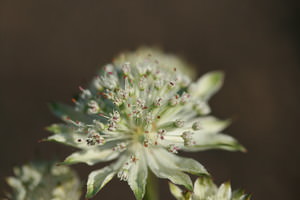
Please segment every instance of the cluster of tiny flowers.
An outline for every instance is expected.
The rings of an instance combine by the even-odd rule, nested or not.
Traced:
[[[229,182],[221,184],[221,186],[217,187],[210,178],[204,177],[200,177],[195,181],[194,186],[194,190],[192,191],[185,191],[175,185],[171,183],[169,183],[170,190],[172,194],[176,199],[177,200],[250,200],[250,195],[246,194],[241,190],[238,190],[232,191],[231,186]]]
[[[130,63],[124,63],[121,67],[110,65],[106,66],[101,76],[97,77],[93,82],[94,86],[93,89],[85,89],[81,88],[82,93],[80,99],[75,101],[77,111],[83,112],[96,118],[91,125],[81,122],[74,122],[71,118],[66,118],[66,122],[74,127],[74,131],[80,133],[86,131],[87,135],[86,138],[78,138],[78,142],[84,142],[88,145],[103,145],[106,141],[119,140],[126,141],[129,143],[140,142],[146,147],[155,145],[163,146],[171,152],[176,153],[179,148],[185,144],[189,145],[193,144],[192,137],[188,136],[187,132],[183,132],[178,134],[173,134],[173,130],[180,128],[190,129],[189,134],[195,129],[200,128],[199,121],[187,126],[184,120],[188,119],[184,110],[190,100],[190,96],[185,89],[190,82],[189,77],[179,72],[174,68],[171,70],[160,65],[150,54],[148,58],[139,64],[134,64],[133,68]],[[197,105],[193,101],[192,104]]]
[[[15,177],[8,177],[7,180],[8,183],[11,187],[12,192],[6,195],[11,200],[67,200],[65,199],[79,200],[81,195],[81,184],[79,178],[76,173],[66,166],[55,166],[55,162],[34,162],[29,164],[14,168]]]
[[[151,50],[140,50],[136,52],[124,54],[115,59],[112,64],[106,65],[93,80],[91,86],[87,88],[79,88],[81,92],[78,98],[74,99],[75,108],[58,104],[53,105],[53,111],[65,121],[67,125],[57,124],[53,125],[48,129],[56,134],[49,137],[50,140],[73,146],[82,150],[71,155],[64,162],[68,164],[82,162],[92,165],[96,163],[118,159],[115,163],[106,168],[91,173],[89,177],[87,197],[92,197],[108,182],[96,177],[103,173],[111,179],[115,175],[122,180],[127,181],[134,192],[137,199],[142,199],[144,194],[148,168],[158,177],[166,178],[177,184],[182,185],[190,189],[192,188],[191,180],[184,172],[209,175],[202,165],[194,160],[180,157],[175,155],[181,150],[190,151],[197,151],[211,149],[244,150],[235,139],[227,135],[218,133],[228,126],[228,121],[223,121],[211,116],[207,116],[210,112],[208,101],[213,94],[218,91],[222,84],[223,76],[221,72],[214,72],[206,74],[196,82],[192,82],[192,76],[185,63],[176,57]],[[168,172],[162,172],[168,168]]]

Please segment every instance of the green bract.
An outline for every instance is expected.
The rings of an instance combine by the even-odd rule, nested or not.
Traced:
[[[66,123],[52,125],[48,129],[55,134],[47,139],[75,147],[80,149],[65,159],[64,164],[72,164],[81,162],[91,165],[102,162],[117,160],[108,166],[102,169],[94,171],[89,175],[87,186],[87,198],[94,196],[101,188],[115,176],[127,182],[133,191],[137,199],[142,199],[145,193],[145,187],[149,168],[157,177],[167,179],[176,184],[182,185],[189,190],[193,189],[192,181],[186,173],[198,175],[209,175],[202,165],[193,159],[180,157],[175,154],[179,151],[198,151],[210,149],[222,149],[234,151],[244,149],[235,139],[220,132],[224,130],[229,124],[229,120],[220,120],[210,115],[210,110],[207,100],[221,88],[223,81],[223,73],[218,71],[207,73],[195,82],[192,82],[188,66],[178,58],[171,55],[166,55],[151,49],[143,49],[136,52],[123,54],[116,58],[112,64],[107,64],[94,80],[88,90],[80,87],[81,93],[77,99],[73,99],[75,106],[73,107],[60,104],[53,104],[52,108],[55,114],[61,118]]]
[[[172,194],[176,199],[177,200],[250,200],[250,195],[247,195],[241,190],[232,191],[231,188],[230,183],[223,183],[219,188],[214,184],[210,178],[205,177],[201,177],[196,180],[194,184],[194,191],[192,192],[188,191],[184,191],[175,185],[171,183],[169,184],[170,190]]]
[[[7,177],[7,183],[11,186],[12,192],[6,196],[12,200],[67,200],[65,199],[79,200],[81,195],[80,188],[81,190],[81,184],[78,177],[76,173],[66,166],[55,166],[54,163],[46,162],[35,162],[28,164],[21,167],[15,167],[14,170],[15,177]]]

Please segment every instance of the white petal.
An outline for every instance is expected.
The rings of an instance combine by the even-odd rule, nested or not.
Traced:
[[[198,81],[190,86],[189,91],[190,94],[195,98],[200,98],[206,101],[220,89],[223,83],[224,74],[220,71],[213,71],[215,72],[211,72],[207,73],[198,79]]]
[[[231,188],[230,183],[223,183],[219,188],[217,193],[216,195],[216,199],[223,200],[231,200]]]
[[[135,195],[136,199],[141,200],[142,200],[143,197],[145,193],[146,183],[147,182],[148,170],[144,153],[143,148],[140,148],[140,150],[137,150],[135,154],[138,160],[134,163],[132,165],[130,168],[129,172],[128,183]]]
[[[200,176],[201,175],[209,175],[205,168],[198,162],[196,160],[188,158],[181,157],[169,152],[164,149],[160,148],[160,149],[155,150],[155,155],[158,159],[159,157],[159,161],[169,167],[176,169],[180,171],[187,172],[196,175]]]
[[[72,129],[66,125],[60,124],[54,124],[48,127],[47,126],[47,130],[54,133],[55,134],[50,136],[46,139],[44,140],[49,141],[53,141],[71,146],[82,149],[85,149],[89,147],[84,143],[77,142],[77,140],[83,137],[82,134],[77,133]]]
[[[214,184],[211,179],[203,177],[196,179],[194,186],[194,194],[192,195],[192,199],[195,200],[203,200],[208,198],[209,197],[214,196],[217,191],[217,187]]]
[[[99,162],[105,162],[110,161],[118,157],[120,152],[114,151],[110,148],[106,149],[92,148],[94,149],[89,149],[78,152],[76,152],[67,157],[63,163],[64,164],[87,163],[85,164],[92,165],[93,165]]]
[[[246,150],[243,146],[238,143],[234,138],[228,135],[222,134],[198,133],[193,135],[193,139],[195,140],[196,144],[191,146],[186,146],[182,149],[188,151],[201,151],[211,149],[221,149],[231,151],[241,151],[245,152]]]
[[[92,123],[92,119],[93,120],[90,116],[78,111],[74,110],[74,108],[68,105],[66,105],[58,103],[52,103],[51,105],[50,103],[50,108],[55,115],[60,118],[71,117],[72,120],[77,120],[86,123]]]
[[[124,162],[127,158],[123,157],[122,156],[119,160],[109,166],[103,168],[99,170],[96,170],[90,173],[88,177],[87,185],[87,189],[86,198],[92,198],[98,192],[113,178]]]
[[[151,170],[157,177],[162,178],[168,179],[175,184],[185,186],[188,190],[192,190],[193,189],[192,182],[189,176],[182,172],[177,169],[179,168],[175,166],[170,163],[168,163],[164,162],[164,157],[160,157],[158,158],[154,149],[146,149],[146,154],[148,166],[149,166]]]
[[[184,200],[184,195],[183,197],[182,191],[179,187],[171,183],[169,183],[169,188],[171,193],[176,199],[177,200]]]
[[[203,117],[197,118],[194,120],[192,121],[199,121],[200,123],[201,128],[200,128],[199,132],[212,133],[217,133],[223,130],[230,125],[231,121],[232,120],[222,120],[215,118],[217,117],[210,116],[206,116],[208,117]]]

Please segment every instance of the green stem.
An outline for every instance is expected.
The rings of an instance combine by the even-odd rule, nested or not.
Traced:
[[[155,177],[153,173],[149,170],[148,173],[147,183],[146,188],[146,192],[144,200],[159,200],[158,182],[158,181],[156,177]]]

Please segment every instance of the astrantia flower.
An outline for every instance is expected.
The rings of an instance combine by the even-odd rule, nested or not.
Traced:
[[[245,193],[241,190],[232,191],[231,187],[229,182],[225,183],[222,184],[219,188],[214,184],[210,178],[205,177],[201,177],[196,180],[194,184],[194,190],[193,192],[189,191],[184,191],[175,185],[171,183],[169,184],[171,193],[176,199],[177,200],[250,200],[250,195],[244,194]]]
[[[14,200],[67,200],[65,199],[79,200],[81,195],[80,188],[81,188],[81,184],[78,177],[76,173],[66,166],[58,166],[52,165],[55,163],[43,162],[35,162],[23,166],[14,168],[14,172],[15,176],[7,178],[8,183],[11,187],[12,193],[7,195],[9,199]]]
[[[174,56],[166,55],[156,51],[144,49],[133,53],[127,53],[120,56],[111,64],[105,66],[88,89],[80,88],[81,94],[77,99],[73,99],[75,108],[58,104],[52,106],[55,113],[64,120],[67,124],[55,124],[48,129],[56,134],[47,139],[82,149],[66,158],[65,163],[70,164],[82,162],[93,165],[99,162],[110,161],[116,159],[114,163],[102,169],[94,171],[89,175],[87,186],[87,198],[94,196],[101,188],[115,176],[122,180],[127,181],[138,200],[144,197],[148,168],[158,177],[168,179],[174,183],[185,186],[189,191],[193,188],[191,179],[185,172],[198,175],[207,173],[203,166],[195,160],[181,157],[174,155],[180,151],[197,151],[211,149],[244,150],[232,137],[219,133],[230,123],[207,115],[211,112],[207,103],[210,97],[219,90],[223,81],[223,74],[219,72],[212,72],[205,75],[193,83],[188,72],[186,64]]]

